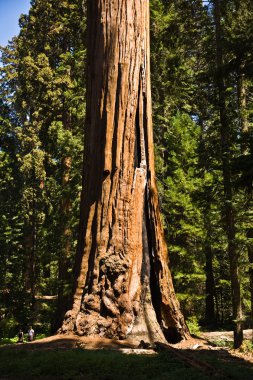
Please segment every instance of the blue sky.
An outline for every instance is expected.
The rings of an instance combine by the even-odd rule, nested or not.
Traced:
[[[11,38],[19,33],[19,28],[18,23],[19,17],[21,13],[27,14],[29,10],[30,6],[30,0],[0,0],[0,45],[5,46]]]

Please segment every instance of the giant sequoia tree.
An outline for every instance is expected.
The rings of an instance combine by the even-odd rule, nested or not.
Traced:
[[[149,56],[149,6],[147,0],[89,0],[87,5],[88,19],[88,71],[84,171],[79,242],[76,263],[76,286],[72,310],[67,313],[62,329],[63,332],[75,330],[79,335],[98,335],[122,339],[131,334],[149,340],[166,339],[174,342],[187,337],[188,332],[175,295],[168,265],[167,247],[164,238],[159,210],[158,197],[155,179],[152,128]]]

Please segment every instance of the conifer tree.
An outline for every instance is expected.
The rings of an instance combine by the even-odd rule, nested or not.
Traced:
[[[73,254],[75,249],[78,211],[78,198],[80,179],[80,166],[82,151],[82,122],[84,115],[84,88],[83,84],[84,74],[84,27],[80,17],[82,6],[80,1],[49,2],[45,3],[38,0],[33,2],[28,16],[22,15],[20,21],[21,30],[12,51],[8,48],[3,51],[3,88],[13,96],[10,102],[15,120],[13,124],[17,147],[16,154],[19,163],[18,172],[22,178],[20,212],[24,221],[22,232],[19,241],[27,264],[21,269],[25,274],[26,289],[34,306],[35,297],[45,294],[54,294],[57,287],[59,305],[54,327],[59,326],[67,307],[67,301],[71,292]],[[4,104],[8,103],[7,96]],[[58,274],[55,272],[58,265]]]
[[[161,224],[154,170],[154,160],[152,130],[149,55],[149,7],[147,1],[120,1],[115,0],[109,3],[105,2],[88,1],[88,73],[85,163],[81,209],[81,225],[76,265],[77,277],[72,310],[68,312],[62,328],[63,332],[76,331],[81,335],[97,335],[124,339],[129,334],[140,336],[149,341],[164,340],[163,333],[167,340],[176,342],[189,335],[175,295],[167,260],[167,251]]]

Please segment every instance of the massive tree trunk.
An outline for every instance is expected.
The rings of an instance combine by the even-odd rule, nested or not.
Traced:
[[[239,257],[236,245],[235,236],[236,233],[235,226],[233,200],[233,194],[231,174],[231,141],[230,128],[227,110],[223,63],[223,49],[221,19],[221,7],[220,0],[214,0],[214,12],[216,41],[216,53],[217,75],[217,84],[219,100],[220,122],[221,149],[222,159],[224,198],[224,212],[225,226],[228,244],[228,253],[230,268],[230,274],[232,298],[232,302],[234,326],[234,347],[237,348],[242,344],[243,338],[242,315],[242,311],[238,263]]]
[[[62,329],[63,332],[75,330],[79,335],[97,335],[122,339],[132,335],[150,341],[166,339],[174,343],[189,335],[174,292],[171,275],[168,266],[167,248],[162,229],[155,178],[152,127],[149,54],[149,5],[147,0],[88,0],[88,73],[87,96],[87,117],[86,121],[83,190],[81,204],[81,218],[79,242],[76,264],[76,287],[72,310],[67,313]]]

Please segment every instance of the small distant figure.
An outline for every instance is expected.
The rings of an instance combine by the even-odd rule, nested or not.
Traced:
[[[23,329],[19,329],[18,336],[18,343],[23,343],[24,335],[23,331],[21,330]]]
[[[34,331],[31,325],[28,330],[28,341],[31,342],[34,340]]]

